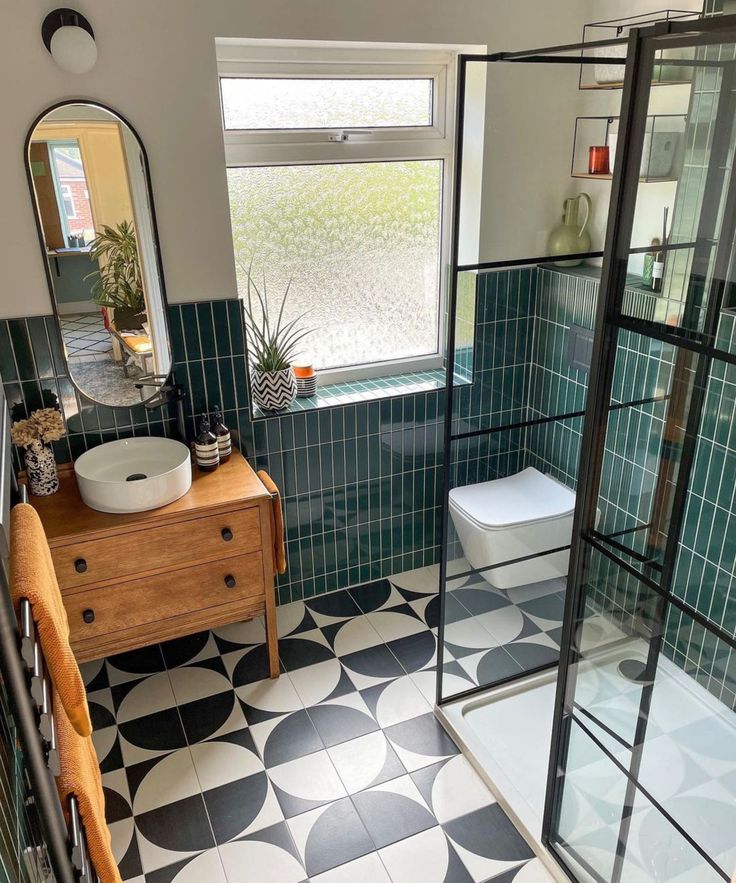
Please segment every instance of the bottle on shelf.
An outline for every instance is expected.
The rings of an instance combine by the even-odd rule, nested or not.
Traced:
[[[659,248],[654,255],[652,266],[652,282],[651,287],[653,291],[660,292],[662,288],[664,265],[664,252]]]
[[[645,253],[643,261],[642,282],[642,287],[653,290],[653,266],[660,244],[660,238],[654,237],[651,242],[651,250]]]
[[[232,443],[230,430],[225,426],[220,406],[216,405],[214,410],[213,417],[212,431],[216,437],[220,463],[227,462],[231,455],[232,449]]]
[[[652,269],[652,290],[658,292],[662,291],[665,256],[666,252],[665,250],[668,243],[667,227],[669,208],[664,206],[663,213],[663,232],[659,250],[655,253]]]
[[[195,461],[200,470],[210,472],[217,469],[220,461],[217,437],[214,434],[210,429],[209,420],[207,416],[203,416],[200,422],[199,431],[195,439]]]

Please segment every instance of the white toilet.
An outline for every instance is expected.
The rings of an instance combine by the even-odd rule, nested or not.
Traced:
[[[472,568],[481,568],[570,544],[576,495],[572,490],[550,476],[530,467],[518,473],[504,478],[452,489],[449,493],[449,510],[466,558]],[[569,549],[508,566],[487,570],[481,574],[490,585],[500,590],[565,576],[568,571]]]

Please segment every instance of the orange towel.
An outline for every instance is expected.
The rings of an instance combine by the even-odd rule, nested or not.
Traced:
[[[259,478],[266,488],[273,496],[272,517],[274,551],[274,562],[277,573],[284,574],[287,566],[285,550],[283,515],[281,505],[280,494],[278,488],[266,471],[262,470],[257,473]]]
[[[56,690],[53,696],[53,705],[60,765],[60,774],[57,779],[57,787],[64,812],[68,815],[69,797],[74,794],[78,802],[80,815],[85,829],[89,857],[101,883],[121,883],[121,877],[111,847],[111,835],[105,819],[105,800],[97,756],[91,737],[81,737],[69,721]]]
[[[13,603],[18,614],[22,598],[26,598],[31,604],[49,675],[59,694],[61,703],[74,727],[81,736],[90,736],[92,728],[86,694],[79,668],[69,643],[69,625],[55,573],[48,543],[39,516],[30,504],[18,504],[11,511],[10,587]]]

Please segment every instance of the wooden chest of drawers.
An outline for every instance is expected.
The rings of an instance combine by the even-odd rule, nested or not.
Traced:
[[[144,513],[114,515],[97,512],[82,504],[72,469],[61,474],[61,490],[51,497],[30,497],[44,524],[70,624],[72,647],[81,662],[265,614],[271,677],[279,675],[275,615],[272,498],[243,457],[235,451],[229,461],[212,474],[193,471],[192,487],[184,497],[164,507]]]

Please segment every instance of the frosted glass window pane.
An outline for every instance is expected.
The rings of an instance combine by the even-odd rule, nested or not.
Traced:
[[[431,126],[432,122],[432,79],[343,79],[221,78],[221,87],[225,129],[292,129]]]
[[[252,259],[254,279],[266,279],[267,299],[273,314],[289,279],[293,278],[285,316],[293,318],[310,309],[307,323],[317,330],[304,341],[303,356],[322,369],[366,364],[438,353],[440,221],[442,160],[242,168],[228,169],[232,225],[240,295],[247,294],[247,269]]]

